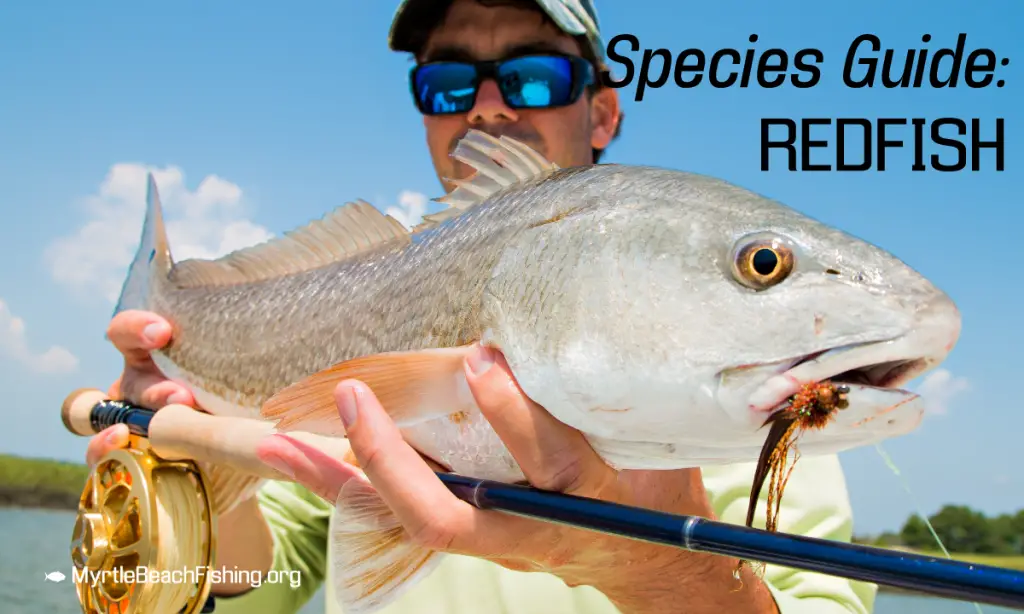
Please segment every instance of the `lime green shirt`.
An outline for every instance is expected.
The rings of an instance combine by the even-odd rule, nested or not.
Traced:
[[[590,586],[568,587],[557,577],[546,573],[511,571],[489,561],[463,556],[447,556],[444,563],[387,607],[379,614],[549,614],[620,614],[603,594]],[[297,484],[271,481],[260,491],[260,504],[274,535],[275,545],[273,570],[301,572],[301,584],[295,588],[287,581],[266,583],[240,596],[218,599],[217,614],[291,614],[297,612],[325,582],[326,614],[345,614],[334,598],[328,541],[332,506]],[[779,531],[848,542],[852,534],[852,514],[842,470],[837,456],[800,457],[787,485],[780,514]],[[772,565],[767,565],[762,576],[774,596],[782,614],[867,614],[873,611],[876,585]],[[753,463],[703,469],[704,482],[719,521],[743,524],[754,470]],[[764,527],[767,488],[763,489],[755,526]]]

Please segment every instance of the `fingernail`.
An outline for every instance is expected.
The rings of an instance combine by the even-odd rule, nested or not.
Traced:
[[[494,351],[490,348],[478,345],[475,351],[471,352],[467,358],[467,362],[470,370],[473,374],[478,376],[483,374],[495,363],[495,356]]]
[[[356,422],[358,411],[358,404],[356,392],[353,386],[344,386],[339,394],[339,415],[346,429],[350,428]]]
[[[161,323],[155,323],[148,324],[143,330],[143,335],[145,339],[151,343],[156,343],[158,337],[164,327]]]
[[[167,399],[167,404],[188,404],[189,400],[189,396],[186,392],[178,391],[171,394]]]
[[[284,459],[275,455],[268,454],[264,459],[264,463],[286,476],[292,479],[295,479],[295,475],[294,471]]]

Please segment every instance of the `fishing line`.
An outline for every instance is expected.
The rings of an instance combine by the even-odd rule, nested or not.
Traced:
[[[195,587],[188,577],[198,572],[203,560],[203,546],[201,520],[203,515],[199,500],[195,495],[195,487],[189,479],[163,479],[163,471],[154,472],[156,512],[162,547],[157,550],[155,572],[183,573],[183,577],[178,581],[173,577],[165,583],[163,578],[146,578],[149,590],[143,590],[137,610],[142,613],[177,612],[183,608]],[[160,590],[156,590],[155,583],[161,583]]]
[[[934,529],[930,521],[923,512],[921,507],[918,501],[911,491],[909,484],[892,459],[882,446],[881,442],[876,442],[875,448],[881,457],[883,461],[894,473],[910,498],[918,516],[922,519],[931,534],[948,560],[953,560],[951,555]],[[979,614],[983,614],[980,604],[972,602]]]

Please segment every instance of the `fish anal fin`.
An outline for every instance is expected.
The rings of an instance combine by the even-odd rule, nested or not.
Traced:
[[[267,480],[257,475],[241,472],[224,465],[204,463],[199,464],[209,479],[212,502],[212,507],[219,516],[229,513],[240,503],[256,495],[258,490]]]
[[[394,218],[381,212],[366,201],[357,200],[341,206],[319,219],[260,244],[240,249],[215,260],[191,259],[176,264],[170,274],[171,281],[179,288],[255,282],[310,270],[386,246],[402,246],[410,243],[410,232]]]
[[[345,612],[351,614],[371,614],[394,602],[407,590],[437,567],[444,555],[414,543],[383,500],[366,479],[353,478],[348,481],[340,492],[333,511],[331,538],[334,566],[333,572],[335,593]]]
[[[262,418],[277,421],[276,429],[282,432],[298,430],[333,436],[345,436],[334,397],[334,389],[342,380],[355,379],[367,385],[399,427],[426,419],[449,415],[455,412],[476,409],[465,379],[463,364],[472,344],[459,347],[384,353],[356,358],[328,367],[280,391],[269,399],[261,409]]]
[[[425,216],[414,232],[430,229],[478,205],[509,186],[551,173],[560,167],[517,139],[505,136],[497,138],[472,128],[458,143],[452,154],[454,158],[472,167],[476,173],[469,179],[447,179],[456,186],[448,194],[434,201],[450,206],[446,210]]]

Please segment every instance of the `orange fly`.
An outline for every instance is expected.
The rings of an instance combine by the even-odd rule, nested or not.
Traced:
[[[790,398],[788,403],[769,417],[762,426],[772,425],[763,445],[756,468],[747,511],[746,526],[751,527],[759,495],[766,479],[770,476],[767,507],[766,530],[773,532],[777,530],[782,495],[793,468],[799,457],[796,441],[801,432],[811,429],[820,429],[827,425],[836,411],[847,407],[849,387],[828,382],[808,383]],[[786,470],[787,459],[792,449],[794,453],[793,464]],[[740,561],[736,574],[745,561]]]

